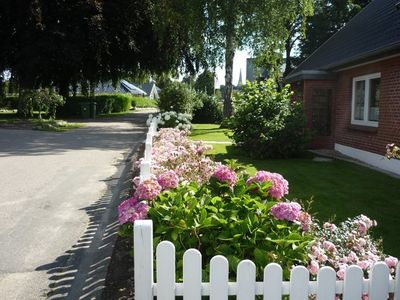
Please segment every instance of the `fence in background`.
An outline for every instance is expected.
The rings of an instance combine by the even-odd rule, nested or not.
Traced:
[[[157,122],[154,120],[152,120],[149,127],[148,131],[146,135],[145,146],[144,157],[140,165],[140,181],[147,179],[151,176],[151,152],[152,148],[153,138],[157,131]]]

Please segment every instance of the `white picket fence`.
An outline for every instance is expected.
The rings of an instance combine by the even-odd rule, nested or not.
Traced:
[[[362,269],[357,266],[351,266],[347,269],[344,281],[336,280],[336,272],[331,267],[324,267],[319,270],[316,281],[309,281],[310,276],[306,267],[298,266],[291,271],[290,281],[282,281],[282,269],[280,265],[273,263],[267,265],[264,270],[264,282],[256,282],[256,266],[251,260],[242,260],[237,267],[237,282],[229,282],[229,262],[224,256],[218,255],[213,257],[210,262],[210,282],[202,282],[202,255],[197,249],[190,249],[185,252],[183,258],[183,283],[176,283],[175,248],[170,241],[164,241],[158,244],[156,250],[156,267],[154,271],[153,234],[152,220],[141,220],[134,223],[135,300],[153,300],[155,296],[160,300],[171,300],[178,296],[183,296],[183,300],[201,300],[202,296],[209,296],[210,300],[219,300],[228,299],[228,296],[235,296],[239,300],[254,300],[256,296],[263,296],[263,300],[281,300],[283,295],[289,295],[290,300],[308,300],[310,295],[315,295],[317,300],[336,300],[338,296],[343,296],[342,300],[361,300],[363,295],[368,295],[368,300],[382,300],[389,299],[400,300],[400,276],[396,276],[396,279],[390,279],[388,266],[383,262],[376,263],[373,268],[369,279],[364,279]],[[157,124],[154,120],[150,125],[146,136],[144,157],[140,166],[140,180],[143,181],[151,176],[151,153],[153,137],[157,131]],[[400,274],[400,264],[397,264],[396,274]],[[155,270],[157,281],[156,283],[153,278]]]
[[[368,280],[363,278],[363,271],[357,266],[350,266],[346,271],[344,281],[338,281],[334,270],[328,266],[320,269],[316,281],[310,281],[308,269],[300,265],[291,270],[290,281],[282,281],[282,269],[278,264],[272,263],[267,265],[264,270],[264,282],[256,282],[256,266],[251,260],[242,260],[237,267],[237,282],[229,282],[229,267],[227,259],[223,256],[218,255],[212,258],[210,264],[210,282],[202,282],[202,255],[197,249],[190,249],[185,252],[183,258],[183,283],[176,283],[175,248],[171,242],[165,241],[158,244],[156,250],[156,267],[155,271],[157,282],[153,279],[154,270],[153,265],[154,260],[153,247],[153,226],[151,220],[135,221],[134,228],[135,300],[153,300],[155,296],[161,300],[171,300],[178,296],[182,296],[186,300],[201,300],[202,296],[208,296],[212,300],[221,300],[233,295],[239,300],[254,300],[257,295],[263,296],[263,300],[281,300],[283,295],[289,295],[291,300],[308,300],[310,295],[315,295],[317,300],[335,300],[338,295],[343,295],[343,300],[361,300],[363,295],[368,295],[368,300],[384,300],[389,298],[389,292],[392,300],[400,300],[400,275],[394,279],[390,279],[388,266],[383,262],[375,263]],[[396,273],[400,273],[400,263]]]
[[[140,165],[140,181],[147,179],[151,176],[151,153],[153,141],[153,138],[157,131],[157,123],[154,119],[150,124],[148,131],[146,135],[145,146],[144,157]]]

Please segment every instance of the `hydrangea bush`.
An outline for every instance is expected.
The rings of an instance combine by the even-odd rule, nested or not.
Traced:
[[[191,129],[191,121],[192,117],[190,114],[178,113],[174,111],[170,111],[166,112],[160,113],[155,116],[154,117],[151,113],[149,116],[146,122],[146,123],[148,127],[153,119],[157,122],[158,128],[175,128],[186,131],[190,131]]]
[[[152,152],[152,177],[141,182],[135,179],[135,191],[132,197],[124,201],[118,208],[119,220],[122,225],[120,232],[130,237],[132,233],[132,225],[135,220],[150,218],[154,221],[155,244],[162,240],[170,240],[175,244],[178,260],[176,269],[181,270],[183,254],[189,247],[201,250],[205,262],[209,262],[212,256],[219,254],[226,256],[229,261],[232,274],[236,272],[237,264],[243,259],[252,259],[257,265],[257,276],[261,279],[264,266],[272,261],[283,266],[285,280],[289,278],[290,269],[296,265],[305,265],[314,277],[322,266],[331,266],[336,270],[338,279],[342,280],[347,266],[358,265],[363,269],[367,278],[375,262],[383,260],[390,267],[391,276],[395,275],[397,258],[383,255],[381,244],[370,235],[370,230],[378,224],[362,214],[337,225],[327,222],[322,225],[305,210],[299,202],[289,200],[285,198],[289,192],[289,183],[281,174],[264,171],[258,171],[252,178],[244,172],[239,173],[232,162],[228,166],[213,161],[204,155],[209,147],[201,143],[188,140],[187,132],[174,128],[164,128],[159,131],[154,140]]]
[[[310,263],[308,267],[311,274],[316,275],[320,267],[325,266],[331,266],[336,270],[338,279],[343,280],[346,268],[351,265],[357,265],[362,268],[367,278],[375,262],[380,261],[385,261],[389,267],[392,275],[394,275],[397,259],[391,256],[387,257],[382,253],[380,242],[373,239],[369,232],[371,228],[377,226],[376,222],[363,215],[346,220],[337,226],[333,223],[327,222],[321,226],[314,222],[312,228],[312,233],[316,240],[311,247],[309,253]]]
[[[187,132],[171,128],[164,128],[159,131],[155,137],[152,150],[152,161],[151,168],[153,174],[158,175],[170,170],[174,171],[180,181],[194,181],[198,183],[204,183],[210,178],[219,164],[215,162],[204,154],[212,147],[199,141],[191,141],[187,136]]]

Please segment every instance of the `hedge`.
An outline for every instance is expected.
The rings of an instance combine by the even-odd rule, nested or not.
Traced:
[[[136,103],[134,97],[129,94],[102,94],[100,95],[96,95],[93,100],[90,98],[83,96],[75,96],[67,98],[66,102],[63,106],[58,109],[58,115],[63,116],[79,116],[81,111],[80,103],[93,101],[97,103],[97,114],[105,114],[117,112],[122,112],[129,111],[131,107],[136,107]]]

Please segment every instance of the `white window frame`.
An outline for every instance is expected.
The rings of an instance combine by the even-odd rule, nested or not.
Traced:
[[[352,89],[352,96],[351,119],[351,124],[358,125],[373,127],[378,127],[379,121],[369,121],[368,118],[370,95],[370,80],[372,79],[381,78],[381,74],[380,72],[378,73],[374,73],[366,75],[355,77],[353,78]],[[365,85],[364,106],[364,113],[363,120],[357,120],[354,118],[355,106],[355,92],[356,82],[358,82],[359,81],[365,81]]]

